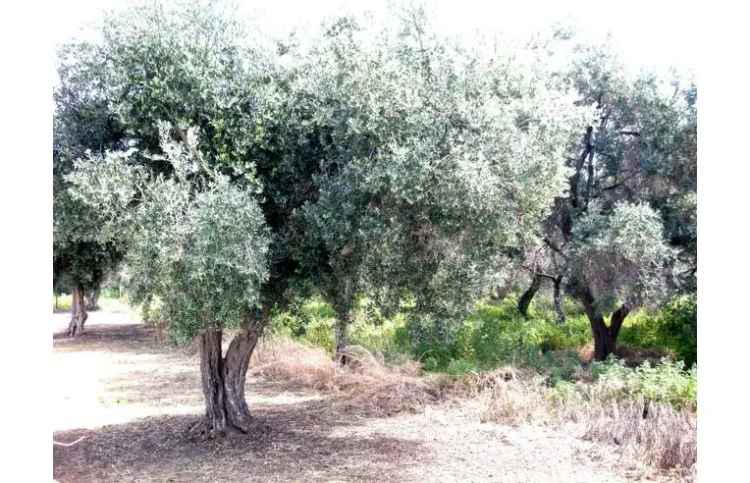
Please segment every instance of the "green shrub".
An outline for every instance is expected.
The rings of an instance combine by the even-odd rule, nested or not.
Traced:
[[[635,369],[626,367],[622,361],[610,359],[608,361],[592,363],[592,373],[595,378],[595,389],[601,397],[617,399],[642,397],[650,401],[669,403],[677,407],[695,408],[697,401],[697,369],[685,370],[683,361],[672,362],[666,359],[662,360],[658,365],[652,366],[647,361]]]
[[[67,311],[71,310],[72,302],[72,295],[60,295],[55,298],[53,295],[53,310],[62,311]]]
[[[328,353],[333,354],[335,349],[334,324],[336,320],[331,318],[325,319],[314,319],[306,325],[304,334],[301,339],[315,346],[325,349]]]
[[[675,298],[660,311],[658,329],[661,339],[665,341],[689,367],[697,362],[697,298],[693,295]]]
[[[662,348],[667,349],[674,353],[678,360],[683,360],[688,368],[697,362],[697,304],[694,296],[681,296],[677,297],[660,309],[652,313],[640,311],[630,315],[624,323],[620,337],[619,342],[639,347],[650,348]]]
[[[398,358],[400,358],[400,354],[407,353],[409,348],[408,343],[399,332],[405,330],[405,319],[402,315],[398,315],[390,320],[386,319],[377,324],[368,322],[364,320],[357,320],[349,329],[349,340],[351,344],[359,345],[367,349],[371,352],[383,354],[384,358],[388,361]]]

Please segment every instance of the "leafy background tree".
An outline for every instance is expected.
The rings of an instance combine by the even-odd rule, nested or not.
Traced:
[[[544,279],[552,281],[557,291],[556,299],[561,300],[563,287],[585,307],[591,321],[596,357],[602,359],[613,351],[623,320],[637,305],[665,301],[668,287],[672,293],[694,291],[695,211],[690,208],[695,199],[695,177],[694,136],[696,123],[694,86],[665,85],[663,80],[646,73],[631,80],[606,45],[578,45],[574,46],[574,60],[566,76],[578,93],[578,102],[596,109],[598,119],[583,131],[577,147],[569,152],[565,163],[572,169],[567,196],[557,199],[553,214],[546,222],[541,236],[526,247],[524,267],[532,273],[532,282],[518,304],[523,313]],[[651,237],[618,242],[620,254],[613,253],[616,247],[610,245],[608,257],[601,257],[602,230],[617,230],[609,238],[634,235]],[[629,243],[648,244],[654,251],[651,256],[623,265]],[[599,299],[619,301],[616,311],[611,305],[605,312],[614,311],[609,326],[604,322],[603,307],[609,305]],[[596,296],[593,292],[597,281],[607,280],[608,289]],[[558,320],[563,320],[562,303],[557,301]],[[623,203],[629,203],[641,216],[627,210]],[[662,215],[655,218],[643,204]],[[630,273],[629,283],[618,277]],[[666,243],[677,251],[674,255],[666,248]],[[648,297],[640,297],[647,285]],[[625,287],[631,287],[632,295],[625,293]],[[610,223],[615,222],[622,224],[618,229]],[[611,222],[603,221],[603,217],[611,217]]]

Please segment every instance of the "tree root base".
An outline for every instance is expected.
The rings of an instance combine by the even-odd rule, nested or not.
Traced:
[[[211,425],[205,418],[201,419],[189,425],[185,432],[188,439],[194,442],[218,440],[228,437],[247,436],[260,438],[267,437],[271,432],[271,426],[255,418],[252,419],[250,424],[246,428],[240,429],[228,424],[223,430],[218,430]]]

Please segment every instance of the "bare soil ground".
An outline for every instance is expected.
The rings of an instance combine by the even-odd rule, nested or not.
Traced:
[[[129,312],[92,312],[83,337],[74,340],[63,336],[68,314],[54,314],[55,333],[52,363],[54,440],[65,443],[86,437],[71,447],[54,446],[54,478],[61,482],[141,482],[340,481],[585,482],[668,481],[665,475],[649,475],[640,469],[623,467],[616,447],[580,440],[580,427],[509,426],[480,422],[474,400],[426,408],[425,412],[385,418],[358,418],[336,412],[325,394],[249,377],[247,395],[258,424],[254,433],[212,441],[192,441],[187,429],[201,417],[203,406],[196,355],[185,349],[176,349],[157,344],[153,332],[137,322]]]

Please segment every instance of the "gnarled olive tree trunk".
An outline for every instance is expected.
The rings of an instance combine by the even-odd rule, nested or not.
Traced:
[[[518,302],[518,311],[522,314],[524,318],[528,318],[528,310],[531,303],[534,297],[538,291],[541,285],[542,281],[542,276],[538,274],[534,274],[530,285],[528,289],[523,293]]]
[[[335,330],[335,360],[344,366],[348,362],[346,357],[345,350],[348,344],[348,328],[351,316],[349,311],[343,311],[337,318],[334,330]]]
[[[616,348],[617,338],[624,321],[631,309],[628,305],[623,305],[613,312],[608,326],[605,322],[603,314],[596,308],[595,300],[590,288],[584,283],[579,280],[572,280],[569,286],[573,295],[582,303],[585,312],[589,320],[594,340],[594,358],[599,361],[603,361],[611,354],[615,352]]]
[[[261,325],[253,325],[240,331],[231,342],[224,356],[222,356],[222,330],[208,330],[200,335],[201,371],[201,379],[206,407],[205,421],[207,433],[211,436],[221,436],[229,431],[250,432],[252,419],[245,397],[245,382],[250,359],[261,333]]]
[[[630,311],[628,307],[623,305],[612,313],[609,325],[605,324],[604,317],[599,313],[590,313],[588,307],[586,310],[590,323],[594,339],[594,356],[596,360],[601,361],[605,360],[611,354],[615,352],[617,340],[620,330],[625,319]]]
[[[85,323],[88,317],[85,300],[83,287],[79,285],[75,285],[72,292],[71,319],[68,328],[68,335],[72,337],[78,336],[83,333]]]
[[[335,342],[335,349],[334,360],[341,364],[345,365],[348,361],[344,350],[348,344],[348,328],[352,320],[352,311],[354,303],[354,296],[352,288],[352,283],[350,279],[346,278],[341,282],[339,292],[333,295],[334,307],[337,316],[334,328]]]

